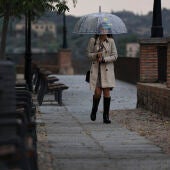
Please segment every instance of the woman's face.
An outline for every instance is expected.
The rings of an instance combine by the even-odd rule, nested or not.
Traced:
[[[105,39],[107,38],[107,34],[102,34],[101,33],[100,38]]]
[[[101,35],[104,35],[108,34],[108,30],[103,28],[101,28],[100,31]]]

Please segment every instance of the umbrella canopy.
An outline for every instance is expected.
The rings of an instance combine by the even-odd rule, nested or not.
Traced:
[[[100,13],[95,13],[86,15],[80,18],[77,23],[76,23],[74,28],[73,33],[82,34],[116,34],[127,33],[127,29],[124,23],[121,19],[121,18],[115,15],[108,13],[98,12]]]

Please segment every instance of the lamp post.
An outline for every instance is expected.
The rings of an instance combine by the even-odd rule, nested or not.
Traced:
[[[66,16],[64,11],[63,18],[63,47],[64,49],[67,48],[67,34],[66,21]]]
[[[153,13],[152,27],[151,30],[151,37],[163,37],[163,33],[162,20],[161,4],[161,0],[154,0]]]
[[[25,79],[27,84],[30,91],[32,91],[32,69],[31,65],[32,61],[31,55],[32,57],[31,50],[31,13],[29,10],[27,14],[26,12],[25,21]]]
[[[163,36],[162,18],[161,1],[162,0],[154,0],[153,12],[153,16],[151,32],[151,38],[162,38]],[[167,47],[164,45],[157,45],[157,50],[158,66],[158,81],[161,82],[166,82],[167,76]]]

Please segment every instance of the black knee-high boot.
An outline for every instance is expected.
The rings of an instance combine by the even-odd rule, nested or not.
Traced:
[[[109,120],[109,115],[110,105],[111,97],[104,97],[104,101],[103,99],[104,105],[103,118],[103,123],[104,123],[108,124],[112,122]]]
[[[92,121],[95,121],[96,119],[96,115],[98,108],[98,107],[100,100],[101,97],[96,98],[93,94],[93,102],[92,109],[90,117]]]

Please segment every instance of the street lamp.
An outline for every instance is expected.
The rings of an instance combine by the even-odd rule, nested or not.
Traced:
[[[161,4],[161,0],[154,0],[153,13],[152,27],[151,30],[151,37],[163,37],[163,33],[162,20]]]
[[[31,67],[32,63],[32,60],[31,55],[32,57],[31,50],[31,13],[32,12],[28,11],[25,16],[25,79],[27,84],[30,91],[32,91],[32,65]]]
[[[67,34],[66,21],[66,16],[64,11],[63,18],[63,47],[64,49],[67,48]]]

